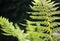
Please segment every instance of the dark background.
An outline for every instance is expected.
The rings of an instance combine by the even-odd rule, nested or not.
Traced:
[[[29,19],[29,18],[26,12],[28,11],[32,11],[30,7],[28,6],[31,5],[33,6],[32,1],[34,0],[0,0],[0,16],[1,16],[5,17],[9,19],[9,21],[11,21],[15,23],[19,23],[17,24],[22,23],[24,23],[24,19]],[[17,39],[11,36],[7,37],[9,36],[6,36],[0,35],[0,41],[17,41]],[[60,0],[53,0],[51,1],[59,2],[60,4]],[[59,6],[60,7],[60,6],[60,5],[56,5]],[[59,8],[58,10],[60,10],[60,8]],[[26,28],[21,28],[24,29]]]

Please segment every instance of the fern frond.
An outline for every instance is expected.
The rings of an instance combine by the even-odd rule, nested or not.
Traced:
[[[26,41],[25,36],[24,32],[23,34],[24,30],[23,32],[20,28],[19,30],[19,27],[16,23],[14,27],[13,23],[8,21],[8,19],[7,19],[3,17],[4,18],[0,17],[0,24],[2,28],[0,29],[2,30],[6,33],[2,33],[3,35],[16,37],[19,41]]]
[[[60,4],[60,3],[54,3],[54,1],[52,3],[51,0],[34,0],[35,1],[35,3],[33,3],[35,5],[32,7],[32,6],[30,6],[32,8],[32,10],[35,10],[35,12],[28,12],[29,14],[32,14],[30,16],[31,19],[35,21],[27,20],[27,29],[28,31],[27,32],[32,32],[32,33],[30,33],[28,36],[29,36],[29,38],[28,39],[32,39],[31,41],[35,41],[36,40],[36,41],[54,41],[52,35],[53,35],[53,33],[55,33],[57,32],[60,31],[60,28],[58,28],[58,25],[60,25],[60,22],[56,22],[55,20],[60,20],[60,17],[57,16],[52,16],[58,14],[59,15],[60,14],[60,11],[56,11],[59,7],[53,7],[59,4]],[[33,38],[34,34],[36,34],[36,32],[38,33],[35,37],[37,37],[37,38]],[[44,34],[47,34],[44,36]],[[39,36],[38,38],[37,36]],[[42,38],[43,36],[44,38]],[[40,34],[40,35],[37,35]],[[57,27],[55,28],[55,27]],[[37,20],[37,21],[36,21]],[[54,22],[53,21],[54,21]],[[33,33],[33,34],[32,34]],[[32,35],[31,35],[32,34]],[[31,37],[30,37],[31,36]],[[48,36],[48,37],[47,37]]]

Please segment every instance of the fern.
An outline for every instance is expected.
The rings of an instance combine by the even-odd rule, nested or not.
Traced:
[[[60,28],[57,26],[60,25],[60,22],[58,22],[54,20],[60,20],[60,17],[57,16],[53,16],[56,15],[56,14],[59,15],[60,14],[60,11],[56,11],[58,7],[53,7],[59,4],[59,3],[54,3],[54,1],[52,3],[51,0],[34,0],[35,1],[35,3],[34,2],[32,2],[35,5],[32,7],[32,6],[30,6],[32,8],[32,10],[34,10],[34,12],[28,12],[30,14],[30,17],[32,20],[26,20],[26,23],[27,25],[25,25],[23,24],[24,26],[26,26],[26,30],[28,31],[25,34],[24,31],[22,31],[21,29],[19,29],[19,26],[17,24],[13,25],[13,23],[8,21],[9,20],[3,17],[4,18],[0,17],[0,24],[2,28],[0,29],[3,30],[5,33],[2,33],[3,35],[10,36],[12,35],[13,37],[16,37],[18,39],[18,41],[58,41],[58,39],[60,39],[60,35],[59,36],[57,35],[57,36],[54,36],[54,35],[57,31],[60,31]],[[32,21],[33,20],[33,21]]]
[[[29,39],[32,41],[58,41],[56,40],[60,39],[60,36],[54,36],[52,35],[58,31],[60,31],[60,28],[57,26],[60,25],[60,22],[54,21],[56,20],[60,20],[60,17],[56,16],[53,16],[57,14],[58,16],[60,13],[60,11],[55,11],[59,8],[58,7],[54,7],[60,3],[54,3],[54,0],[52,3],[51,0],[33,0],[36,2],[34,3],[33,1],[34,6],[33,7],[31,6],[29,7],[33,8],[31,9],[35,11],[33,12],[27,12],[30,14],[30,18],[34,21],[29,20],[25,20],[27,21],[27,28],[26,29],[28,30],[27,33],[28,34],[27,37]]]
[[[26,41],[25,36],[26,35],[22,32],[25,32],[20,29],[19,28],[17,24],[16,23],[14,27],[13,23],[8,21],[8,19],[7,19],[3,17],[4,18],[0,17],[0,24],[2,28],[0,29],[2,30],[6,33],[2,33],[3,35],[16,37],[18,40],[19,41]]]

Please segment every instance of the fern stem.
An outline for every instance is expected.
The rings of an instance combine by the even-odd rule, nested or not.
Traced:
[[[50,41],[53,41],[52,36],[52,32],[50,26],[49,17],[47,16],[48,21],[47,19],[48,23],[49,26],[48,27],[50,34],[49,32]]]

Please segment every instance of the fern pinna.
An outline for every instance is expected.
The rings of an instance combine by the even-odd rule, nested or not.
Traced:
[[[58,40],[60,37],[60,36],[56,35],[58,36],[54,36],[54,32],[55,33],[58,31],[60,31],[60,28],[57,26],[60,25],[60,22],[55,21],[58,20],[60,20],[60,17],[56,16],[53,15],[59,15],[60,13],[60,11],[56,11],[58,7],[54,7],[60,3],[54,3],[54,0],[52,3],[51,0],[34,0],[35,2],[36,3],[32,2],[34,4],[33,8],[31,5],[30,8],[31,6],[32,10],[35,10],[32,12],[28,12],[29,15],[30,13],[30,18],[34,21],[29,20],[25,20],[27,21],[27,29],[26,27],[27,31],[27,35],[28,33],[27,37],[29,40],[34,41],[58,41]]]

